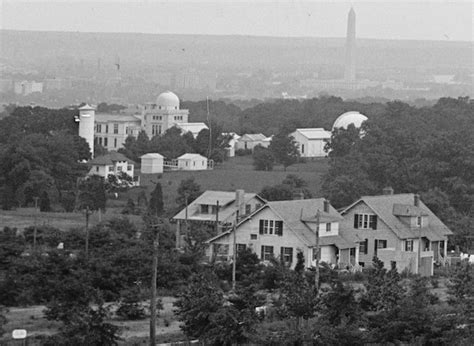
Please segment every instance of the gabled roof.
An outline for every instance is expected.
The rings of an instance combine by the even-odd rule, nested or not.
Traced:
[[[129,159],[124,155],[120,153],[113,151],[112,151],[102,156],[99,156],[89,161],[88,164],[93,165],[113,165],[115,162],[120,161],[125,161],[132,164],[134,163],[133,161]]]
[[[177,158],[179,160],[207,160],[207,158],[199,154],[193,153],[186,153]]]
[[[323,139],[330,139],[331,137],[331,132],[327,131],[323,128],[299,128],[301,129],[296,129],[295,133],[296,132],[298,132],[303,136],[310,140]]]
[[[237,205],[235,204],[236,195],[236,191],[217,191],[207,190],[198,197],[198,198],[188,205],[188,220],[205,221],[216,221],[216,214],[200,214],[200,205],[217,205],[217,201],[219,201],[219,220],[222,221],[226,220],[235,215]],[[266,201],[254,193],[244,193],[244,204],[254,198],[259,198],[263,204]],[[184,220],[186,216],[186,211],[184,208],[172,218],[176,220]]]
[[[411,193],[405,194],[384,195],[372,196],[365,196],[360,199],[345,209],[341,212],[342,216],[359,203],[365,203],[400,239],[415,238],[419,237],[419,229],[412,229],[394,214],[394,205],[414,206],[414,202],[415,194]],[[451,230],[420,200],[418,209],[411,209],[411,212],[418,211],[428,217],[428,226],[421,228],[425,230],[431,229],[433,233],[433,238],[435,235],[444,237],[453,234]],[[401,207],[396,207],[397,212],[402,210],[397,210]]]
[[[238,139],[240,141],[262,141],[266,139],[267,137],[260,133],[256,134],[245,134]]]
[[[295,233],[298,238],[309,247],[313,247],[315,244],[316,215],[319,209],[319,223],[337,222],[343,219],[336,210],[329,204],[329,212],[324,212],[324,197],[317,199],[294,200],[284,201],[273,201],[268,203],[248,216],[238,224],[237,229],[249,220],[253,218],[266,208],[270,208],[276,215],[282,219],[286,228]],[[334,236],[326,236],[320,235],[319,239],[321,245],[335,245],[340,248],[349,248],[357,246],[353,242],[344,238],[340,235]],[[232,229],[208,240],[208,243],[213,241],[232,232]]]

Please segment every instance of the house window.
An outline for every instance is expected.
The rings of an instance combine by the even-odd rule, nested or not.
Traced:
[[[114,166],[109,166],[109,171],[113,171],[112,172],[114,171]]]
[[[326,232],[331,232],[331,223],[326,223]]]
[[[108,123],[105,128],[105,133],[108,133],[109,125],[108,127]]]
[[[263,246],[262,244],[261,249],[261,259],[264,260],[269,260],[273,258],[273,246]]]
[[[122,171],[122,166],[117,166],[117,171],[120,172]]]
[[[422,217],[420,216],[417,217],[417,223],[416,221],[417,227],[421,227],[423,226]]]
[[[217,210],[218,210],[216,205],[212,205],[211,208],[211,213],[213,214],[217,214]]]
[[[223,257],[227,257],[229,253],[229,245],[227,244],[220,244],[216,243],[214,244],[213,245],[213,251],[216,256],[216,258]]]
[[[114,148],[118,147],[117,146],[117,138],[114,138]]]
[[[127,165],[127,171],[131,171],[132,169],[132,165]]]
[[[255,207],[255,210],[257,210],[262,207],[262,204],[258,203],[257,203]]]
[[[97,124],[96,127],[96,131],[97,133],[101,133],[101,124]]]
[[[114,134],[118,134],[118,124],[114,124],[114,128],[113,132]]]
[[[238,253],[245,250],[246,248],[246,244],[242,244],[238,243],[237,245],[236,243],[237,253]]]
[[[304,154],[304,144],[302,144],[302,148],[301,153]]]
[[[376,230],[377,228],[377,215],[365,214],[355,214],[354,217],[354,228],[359,229],[372,229]]]
[[[313,248],[312,251],[312,257],[313,261],[316,260],[317,256],[318,253],[316,248]],[[320,254],[318,257],[320,258]]]
[[[99,172],[99,168],[100,167],[96,166],[96,172]]]
[[[251,213],[251,206],[250,204],[246,204],[245,207],[245,214],[247,215]]]
[[[102,145],[102,138],[100,137],[98,137],[98,141],[99,145]]]
[[[108,138],[104,138],[103,142],[105,147],[109,146],[108,145]]]
[[[257,240],[257,234],[251,234],[250,237],[251,240]]]
[[[374,256],[377,256],[378,249],[382,249],[387,248],[387,241],[385,240],[379,240],[375,239],[374,244]]]
[[[285,262],[283,263],[291,264],[293,259],[293,248],[289,247],[281,247],[281,259]]]
[[[413,250],[413,240],[406,240],[405,243],[405,251],[407,251],[412,252]]]
[[[209,212],[209,206],[207,205],[201,205],[201,213],[204,214],[208,214]]]
[[[260,220],[259,223],[259,233],[262,234],[266,234],[273,235],[273,234],[281,236],[283,235],[283,223],[282,221],[274,220]]]
[[[359,252],[362,254],[367,254],[368,252],[368,239],[365,239],[365,241],[360,243],[359,246]]]

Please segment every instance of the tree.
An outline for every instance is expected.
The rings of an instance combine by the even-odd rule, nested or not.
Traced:
[[[330,141],[327,142],[324,148],[330,158],[341,157],[346,155],[350,153],[353,146],[360,140],[361,134],[361,129],[355,127],[354,124],[350,124],[347,129],[341,128],[335,128],[332,133]]]
[[[148,207],[148,211],[149,213],[157,216],[161,216],[164,211],[163,196],[161,184],[159,182],[155,184],[155,189],[152,191]]]
[[[181,181],[179,186],[177,190],[178,196],[176,199],[176,202],[180,208],[184,207],[187,201],[188,205],[198,197],[202,194],[200,185],[196,183],[193,177],[186,179]]]
[[[243,343],[248,342],[248,336],[253,332],[255,323],[257,321],[255,308],[261,301],[256,298],[253,290],[243,289],[232,295],[225,296],[223,291],[219,288],[216,281],[216,277],[209,273],[194,275],[191,279],[174,304],[177,308],[176,312],[178,319],[183,322],[180,327],[188,337],[198,338],[207,344],[222,345],[231,345],[235,343]]]
[[[106,195],[104,179],[103,177],[97,175],[89,176],[80,182],[79,186],[78,199],[78,203],[77,208],[81,210],[87,209],[91,211],[95,211],[100,210],[104,211],[106,206]]]
[[[263,188],[259,194],[261,197],[268,201],[291,200],[293,199],[293,192],[290,186],[285,184],[278,184],[280,185],[268,186],[263,187]]]
[[[260,145],[257,145],[254,149],[252,156],[253,158],[253,163],[255,170],[272,171],[275,159],[272,153],[269,149],[264,147]]]
[[[40,197],[39,203],[39,207],[41,212],[46,212],[51,211],[51,208],[49,196],[47,192],[45,191],[44,190]]]
[[[297,162],[300,156],[300,154],[297,143],[293,137],[288,135],[287,131],[281,131],[273,136],[272,140],[270,144],[269,149],[273,154],[274,157],[277,162],[283,165],[285,172],[287,167]]]

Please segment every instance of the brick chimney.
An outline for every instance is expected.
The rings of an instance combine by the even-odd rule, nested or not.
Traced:
[[[239,217],[240,217],[244,216],[245,212],[245,200],[244,195],[245,197],[245,192],[243,189],[240,189],[236,190],[236,200],[235,198],[236,204],[236,208],[239,212]]]
[[[385,187],[383,190],[383,195],[393,195],[394,193],[394,192],[393,188],[389,186],[390,187]]]
[[[328,200],[326,198],[323,203],[323,210],[324,212],[329,213],[329,208],[330,204]]]
[[[419,207],[420,205],[420,195],[416,194],[414,196],[414,206]]]

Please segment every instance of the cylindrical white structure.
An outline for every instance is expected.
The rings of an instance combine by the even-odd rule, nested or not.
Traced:
[[[95,109],[87,104],[79,108],[79,136],[85,139],[89,145],[91,152],[91,158],[94,154],[94,141],[95,113]]]

